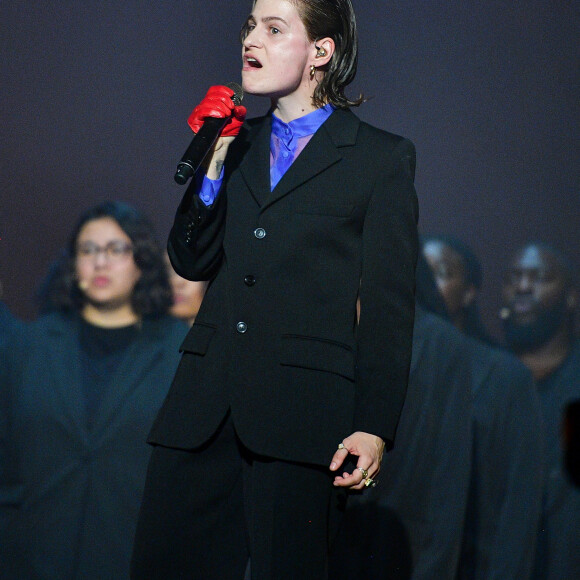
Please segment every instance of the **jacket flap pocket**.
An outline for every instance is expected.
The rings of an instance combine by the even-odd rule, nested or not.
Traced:
[[[213,327],[201,324],[194,324],[188,333],[180,347],[180,352],[187,352],[201,355],[205,355],[211,339],[217,330]]]
[[[281,365],[292,366],[328,372],[333,373],[354,381],[355,362],[353,350],[347,345],[337,342],[322,339],[292,335],[284,335],[282,341]]]

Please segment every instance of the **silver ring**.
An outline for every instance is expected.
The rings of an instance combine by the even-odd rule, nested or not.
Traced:
[[[343,443],[339,443],[338,446],[338,450],[341,450],[346,449],[346,448]]]

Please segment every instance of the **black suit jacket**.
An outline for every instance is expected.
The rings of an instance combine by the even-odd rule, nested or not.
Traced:
[[[417,201],[413,184],[415,153],[410,141],[364,124],[351,111],[336,110],[318,130],[274,190],[270,192],[270,115],[247,123],[227,154],[225,184],[211,209],[201,205],[191,186],[178,210],[167,248],[173,265],[179,275],[193,280],[213,278],[195,323],[182,346],[183,357],[171,389],[150,435],[150,443],[185,449],[202,445],[214,432],[230,408],[239,437],[253,452],[286,460],[327,464],[338,443],[355,429],[380,435],[391,445],[405,395],[410,362],[414,307],[414,275],[417,252]],[[356,301],[359,294],[362,306],[359,326],[356,322]]]
[[[156,320],[143,319],[139,335],[128,348],[119,366],[111,376],[93,418],[92,429],[88,427],[81,360],[80,325],[79,318],[53,313],[27,326],[11,344],[0,373],[0,577],[4,580],[79,579],[128,579],[131,549],[151,449],[144,441],[166,394],[179,360],[177,349],[187,331],[187,325],[166,315]]]

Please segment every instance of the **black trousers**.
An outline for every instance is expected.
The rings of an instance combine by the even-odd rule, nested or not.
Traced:
[[[328,557],[331,540],[337,530],[345,505],[346,493],[332,486],[333,475],[327,468],[281,461],[257,456],[244,447],[236,435],[232,420],[228,417],[217,433],[202,449],[186,451],[155,447],[151,459],[136,534],[131,571],[132,580],[210,579],[223,580],[242,580],[250,557],[252,580],[325,580],[328,576]]]

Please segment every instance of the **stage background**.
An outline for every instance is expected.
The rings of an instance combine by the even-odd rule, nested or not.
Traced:
[[[183,189],[172,181],[176,164],[192,136],[184,121],[210,85],[240,80],[238,31],[251,6],[244,0],[163,1],[112,0],[52,1],[27,0],[0,3],[0,85],[2,122],[0,152],[0,273],[6,302],[16,315],[29,320],[35,316],[32,295],[78,217],[86,208],[105,199],[122,199],[135,204],[153,217],[160,238],[165,238]],[[418,156],[416,185],[420,201],[420,226],[422,233],[454,233],[471,245],[484,263],[484,284],[481,302],[485,322],[496,335],[501,275],[508,255],[525,240],[540,237],[562,248],[579,266],[579,218],[579,4],[574,2],[528,0],[523,2],[461,0],[398,3],[375,0],[356,2],[360,40],[360,71],[350,93],[362,92],[371,99],[357,111],[364,120],[413,139]],[[246,98],[251,115],[263,114],[268,106],[265,100]]]

